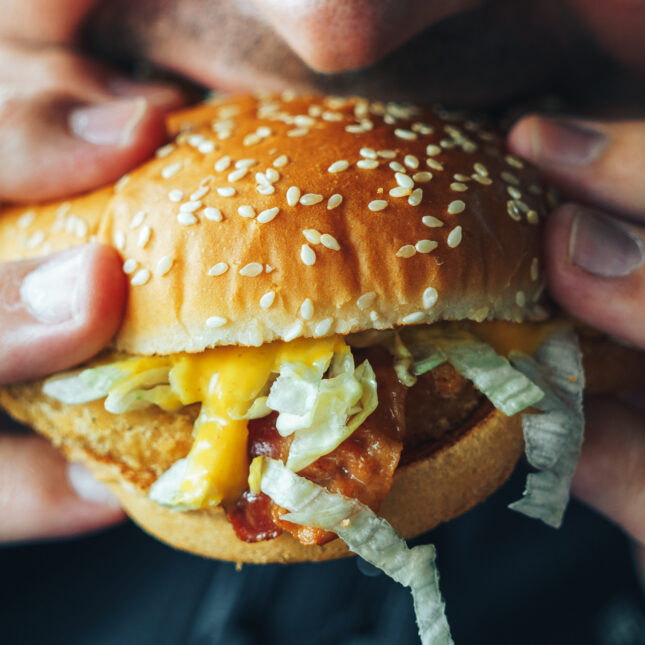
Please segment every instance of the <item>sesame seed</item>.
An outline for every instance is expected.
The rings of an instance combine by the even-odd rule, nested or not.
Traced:
[[[130,180],[130,174],[125,174],[115,183],[114,187],[114,191],[118,193],[123,189]],[[177,171],[181,168],[181,164],[175,164],[167,168],[173,168],[174,166],[178,166],[177,170],[173,170],[171,176]],[[164,171],[162,171],[162,176],[165,178],[169,178],[164,175]]]
[[[377,152],[370,148],[365,147],[361,148],[359,152],[360,156],[367,159],[371,159],[373,160],[377,158]]]
[[[512,173],[507,171],[503,171],[499,174],[503,181],[516,186],[520,184],[520,181],[518,177]]]
[[[422,171],[414,174],[412,178],[414,182],[419,183],[426,183],[433,178],[433,174],[427,171]]]
[[[220,196],[225,197],[230,197],[235,195],[236,193],[236,189],[232,187],[228,186],[229,187],[219,187],[217,188],[217,192]]]
[[[22,229],[26,229],[35,221],[36,215],[35,211],[30,210],[25,212],[18,218],[17,222],[17,226]]]
[[[349,165],[348,161],[344,160],[338,160],[331,164],[328,168],[328,172],[333,173],[341,172],[347,169]]]
[[[294,118],[294,125],[301,127],[310,127],[315,125],[316,121],[309,116],[305,115],[296,115]]]
[[[537,257],[533,257],[530,268],[530,276],[533,281],[537,281],[539,274],[539,261]]]
[[[457,226],[449,232],[447,239],[447,245],[451,248],[456,248],[461,243],[462,239],[462,226]]]
[[[442,151],[440,147],[434,144],[428,144],[426,148],[426,154],[429,156],[435,156],[441,153]]]
[[[168,179],[172,177],[180,171],[183,165],[180,161],[167,166],[163,168],[161,174],[164,179]]]
[[[131,274],[135,272],[138,264],[136,260],[132,258],[128,258],[123,264],[122,271],[127,275]]]
[[[289,206],[295,206],[298,202],[301,196],[301,192],[299,188],[295,186],[291,186],[287,191],[286,196],[287,202]]]
[[[516,201],[510,199],[507,203],[507,212],[512,219],[516,221],[521,221],[521,212],[518,205]]]
[[[203,212],[205,217],[210,221],[221,222],[222,220],[222,215],[221,211],[217,208],[211,207],[206,207]]]
[[[316,254],[314,250],[307,244],[303,244],[301,247],[300,256],[303,263],[308,266],[312,266],[316,260]]]
[[[151,236],[151,229],[149,225],[145,225],[140,229],[138,238],[137,243],[137,247],[141,249],[145,248],[149,241]]]
[[[164,276],[169,272],[172,267],[174,261],[172,257],[167,255],[161,257],[157,263],[155,270],[156,275],[160,276]]]
[[[142,268],[135,273],[129,283],[134,286],[140,286],[146,284],[149,280],[151,276],[150,271],[146,268]]]
[[[255,179],[258,184],[263,186],[267,186],[271,185],[268,178],[265,173],[261,172],[256,172],[255,175]]]
[[[421,203],[423,196],[423,190],[420,188],[415,188],[412,192],[408,199],[409,205],[413,206],[417,206]]]
[[[243,205],[238,207],[237,211],[240,216],[251,219],[255,217],[256,215],[255,209],[249,205]]]
[[[258,223],[264,224],[269,222],[273,220],[277,215],[279,211],[279,207],[274,207],[262,211],[258,214],[257,219]]]
[[[321,239],[321,233],[314,229],[304,229],[302,232],[306,240],[310,243],[315,245],[320,243]]]
[[[489,172],[486,166],[479,162],[475,162],[473,166],[474,169],[477,174],[483,176],[488,176]]]
[[[222,172],[228,169],[231,163],[230,156],[227,155],[219,159],[214,165],[214,170],[218,172]]]
[[[280,168],[285,166],[288,162],[289,161],[287,155],[282,155],[278,156],[273,162],[273,166],[277,168]]]
[[[482,185],[486,185],[486,186],[490,185],[494,182],[493,181],[490,177],[478,174],[473,174],[472,177],[476,182]]]
[[[365,130],[362,125],[358,124],[350,124],[345,127],[345,131],[349,133],[356,134],[361,134],[365,132]]]
[[[273,305],[274,301],[276,296],[275,291],[269,291],[264,294],[260,299],[259,303],[261,308],[267,309]]]
[[[336,193],[331,196],[328,201],[327,206],[327,210],[331,210],[335,208],[341,204],[343,200],[342,196],[340,194]]]
[[[331,122],[335,122],[339,121],[343,119],[343,115],[341,113],[329,111],[324,111],[321,116],[324,121]]]
[[[275,193],[275,187],[272,185],[257,185],[256,188],[257,192],[263,195],[269,195]]]
[[[267,274],[272,272],[274,269],[275,268],[268,264],[266,264],[265,267],[265,271]]]
[[[124,232],[118,230],[114,232],[113,240],[115,248],[119,250],[123,250],[126,242],[126,238]]]
[[[406,173],[407,171],[405,167],[397,161],[393,161],[388,164],[390,169],[394,170],[395,172]]]
[[[225,262],[219,262],[212,266],[208,271],[208,276],[219,276],[225,273],[229,269],[229,265]]]
[[[419,160],[416,156],[412,155],[406,155],[404,158],[404,164],[409,168],[413,169],[417,169],[419,165]]]
[[[227,178],[229,182],[234,182],[239,180],[246,176],[248,172],[248,168],[240,168],[235,170],[228,174]]]
[[[247,264],[239,270],[239,274],[243,276],[250,277],[255,277],[263,272],[263,265],[257,262],[252,262]]]
[[[198,210],[202,206],[202,202],[198,200],[194,201],[189,201],[184,203],[180,205],[179,211],[182,213],[193,213]]]
[[[255,145],[261,141],[260,137],[254,132],[246,135],[243,140],[243,145],[247,147],[250,146]],[[287,134],[290,136],[288,132]]]
[[[408,244],[401,247],[399,249],[396,253],[396,257],[406,258],[410,258],[416,254],[416,248],[412,245]]]
[[[464,192],[468,190],[468,186],[466,184],[459,182],[454,182],[450,184],[450,189],[457,192]]]
[[[265,172],[265,176],[267,181],[272,184],[276,182],[280,179],[280,173],[276,170],[273,168],[268,168]]]
[[[411,177],[404,173],[400,172],[396,172],[395,177],[397,184],[401,187],[407,189],[413,189],[414,183]]]
[[[436,303],[438,299],[438,293],[436,289],[432,287],[429,287],[424,290],[422,298],[424,308],[429,309],[433,307]]]
[[[288,130],[285,134],[289,137],[301,137],[307,135],[310,131],[306,128],[293,128],[295,129]]]
[[[141,210],[136,213],[132,218],[129,227],[130,229],[134,229],[142,224],[146,216],[146,211]]]
[[[218,328],[223,326],[227,323],[227,319],[223,317],[219,316],[210,316],[206,321],[206,326],[213,329]]]
[[[426,226],[430,228],[436,228],[444,226],[444,222],[433,216],[427,215],[422,217],[422,223]]]
[[[303,302],[300,308],[299,312],[301,317],[305,320],[309,320],[313,317],[314,309],[313,303],[310,298],[306,298]]]
[[[155,155],[158,158],[164,158],[171,154],[175,148],[175,144],[169,143],[157,149]]]
[[[411,129],[423,135],[428,135],[433,133],[433,128],[426,124],[420,122],[416,122],[412,124]]]
[[[177,216],[177,220],[180,224],[185,226],[197,224],[198,220],[194,214],[190,213],[180,212]]]
[[[368,209],[374,212],[381,211],[388,206],[388,202],[385,200],[374,200],[368,203]]]
[[[189,146],[196,147],[205,140],[204,136],[200,134],[193,134],[188,136],[186,140]]]
[[[521,191],[514,186],[507,186],[507,191],[508,193],[511,197],[512,198],[516,200],[520,200],[522,199],[522,195]]]
[[[209,154],[213,152],[215,148],[215,145],[213,141],[206,140],[199,143],[197,147],[198,151],[203,154]]]
[[[510,155],[506,155],[504,158],[507,164],[515,168],[520,169],[524,168],[524,164],[521,160],[514,156]]]
[[[404,197],[410,195],[412,191],[408,188],[405,188],[398,186],[397,187],[390,189],[389,194],[390,196],[395,197]]]
[[[329,317],[319,322],[316,326],[314,330],[314,336],[319,337],[328,334],[331,329],[333,322],[333,318]]]
[[[433,240],[423,239],[425,240],[420,240],[416,243],[415,247],[417,252],[421,254],[426,254],[431,252],[438,247],[438,243]]]
[[[195,201],[199,200],[205,196],[210,190],[209,186],[204,185],[190,195],[190,199],[191,201]]]
[[[459,182],[467,182],[471,180],[471,177],[465,175],[460,173],[455,173],[453,176],[454,179]]]
[[[340,250],[340,246],[336,238],[329,234],[326,233],[321,235],[320,241],[323,246],[329,249],[338,251]]]
[[[396,128],[394,131],[395,136],[405,140],[417,140],[417,134],[413,131],[400,128]]]
[[[526,299],[525,295],[523,291],[517,291],[515,295],[515,301],[518,307],[524,307],[526,303]]]
[[[284,341],[288,342],[300,336],[303,330],[304,326],[302,321],[298,320],[285,331],[283,338]]]
[[[539,224],[539,216],[536,210],[530,210],[529,211],[526,215],[527,221],[531,224],[535,225]]]
[[[426,163],[428,167],[432,168],[434,170],[441,171],[445,170],[443,164],[431,157],[430,157],[426,159]]]
[[[256,135],[261,138],[266,138],[270,136],[271,136],[272,132],[270,128],[266,126],[261,126],[256,129]]]
[[[448,205],[447,212],[450,214],[458,214],[464,211],[466,207],[466,203],[461,200],[454,200]]]
[[[300,204],[308,206],[310,205],[314,205],[319,203],[323,200],[323,196],[319,194],[307,193],[300,198]]]
[[[376,297],[376,293],[374,291],[365,293],[358,298],[356,303],[359,309],[364,310],[370,308],[374,301]]]
[[[42,231],[37,231],[30,235],[25,242],[25,246],[30,249],[35,249],[43,243],[45,239],[45,233]]]
[[[403,317],[401,321],[404,324],[414,324],[419,323],[424,321],[426,316],[425,312],[419,312],[414,312]]]
[[[184,192],[178,189],[174,189],[168,192],[168,199],[172,202],[176,203],[181,202],[184,196]]]
[[[378,160],[366,159],[362,159],[356,162],[356,167],[363,169],[373,169],[378,168],[379,164]]]
[[[490,310],[488,306],[484,306],[477,309],[471,313],[468,317],[471,320],[478,322],[482,322],[486,319],[489,314]]]

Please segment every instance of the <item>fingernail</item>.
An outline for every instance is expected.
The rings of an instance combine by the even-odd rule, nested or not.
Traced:
[[[82,273],[82,264],[85,251],[85,247],[78,247],[62,253],[43,264],[24,277],[20,289],[20,296],[23,304],[31,316],[38,321],[45,324],[56,324],[75,318],[79,313],[78,306],[79,279]]]
[[[77,463],[69,463],[67,470],[68,480],[71,488],[81,500],[113,507],[120,507],[119,501],[106,485],[101,482],[97,481],[90,471],[84,465]]]
[[[587,210],[578,209],[573,219],[570,232],[569,255],[573,264],[596,276],[607,278],[621,278],[629,275],[644,263],[645,253],[641,239],[625,225],[615,220]]]
[[[72,134],[83,140],[96,145],[113,146],[124,146],[130,143],[134,129],[140,122],[147,109],[148,103],[144,97],[137,97],[80,107],[73,110],[69,116],[69,127]]]
[[[608,142],[608,136],[603,132],[595,129],[590,125],[569,119],[541,118],[533,127],[530,141],[526,141],[525,145],[528,149],[522,152],[531,159],[542,165],[555,165],[584,166],[593,162],[601,155]]]

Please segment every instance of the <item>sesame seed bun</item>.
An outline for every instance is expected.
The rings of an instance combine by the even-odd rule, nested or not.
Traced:
[[[0,232],[0,257],[7,259],[37,255],[94,238],[119,249],[131,284],[125,320],[114,342],[117,349],[135,353],[197,352],[216,345],[259,345],[267,342],[446,320],[475,319],[525,320],[544,316],[537,302],[543,287],[539,261],[539,223],[547,209],[536,171],[504,153],[500,137],[457,113],[321,96],[295,97],[286,94],[261,98],[243,97],[216,101],[172,115],[169,125],[179,136],[150,160],[111,187],[68,201],[37,208],[3,208]]]

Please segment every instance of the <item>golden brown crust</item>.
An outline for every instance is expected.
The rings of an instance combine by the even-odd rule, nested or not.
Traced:
[[[538,266],[539,221],[547,209],[535,170],[504,154],[501,138],[454,114],[360,101],[308,96],[295,99],[239,97],[185,111],[172,117],[173,128],[192,126],[155,158],[112,187],[67,202],[35,208],[4,208],[0,213],[0,260],[37,255],[92,238],[117,246],[133,268],[126,317],[116,340],[116,347],[139,354],[199,351],[208,346],[231,344],[257,345],[278,338],[324,335],[441,319],[498,318],[517,320],[539,314],[533,305],[541,290],[541,273]],[[408,204],[408,196],[392,197],[389,191],[408,181],[423,192],[419,205]],[[322,195],[321,203],[288,205],[287,190],[294,185],[304,194]],[[257,214],[278,207],[274,220],[262,223]],[[329,167],[338,160],[348,161],[349,169],[330,173]],[[330,210],[327,200],[335,193],[343,196],[342,204]],[[244,169],[235,169],[236,161],[255,160],[243,177]],[[386,201],[384,210],[370,211],[370,202]],[[450,203],[464,203],[464,212],[451,212]],[[217,194],[222,187],[236,191],[232,197]],[[376,151],[393,151],[394,159],[378,156]],[[262,195],[256,187],[264,185],[275,192]],[[225,155],[231,158],[230,165],[216,165]],[[361,122],[370,129],[355,133]],[[397,176],[390,163],[405,171]],[[275,161],[286,155],[286,165]],[[270,179],[255,179],[258,172]]]

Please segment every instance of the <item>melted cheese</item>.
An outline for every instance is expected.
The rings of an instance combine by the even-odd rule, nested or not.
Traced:
[[[235,500],[246,487],[248,474],[247,441],[247,420],[238,418],[245,414],[255,398],[261,395],[272,372],[277,372],[283,362],[296,362],[325,371],[335,351],[343,351],[346,346],[341,336],[319,339],[298,339],[288,343],[278,342],[256,347],[227,347],[217,348],[193,355],[183,354],[174,357],[170,377],[171,386],[185,405],[202,401],[202,410],[196,423],[193,446],[187,458],[187,468],[175,501],[182,507],[199,508]]]
[[[513,351],[521,352],[532,356],[541,344],[558,324],[554,322],[517,323],[502,321],[491,321],[478,323],[463,323],[467,329],[481,340],[492,346],[498,354],[507,356]]]

